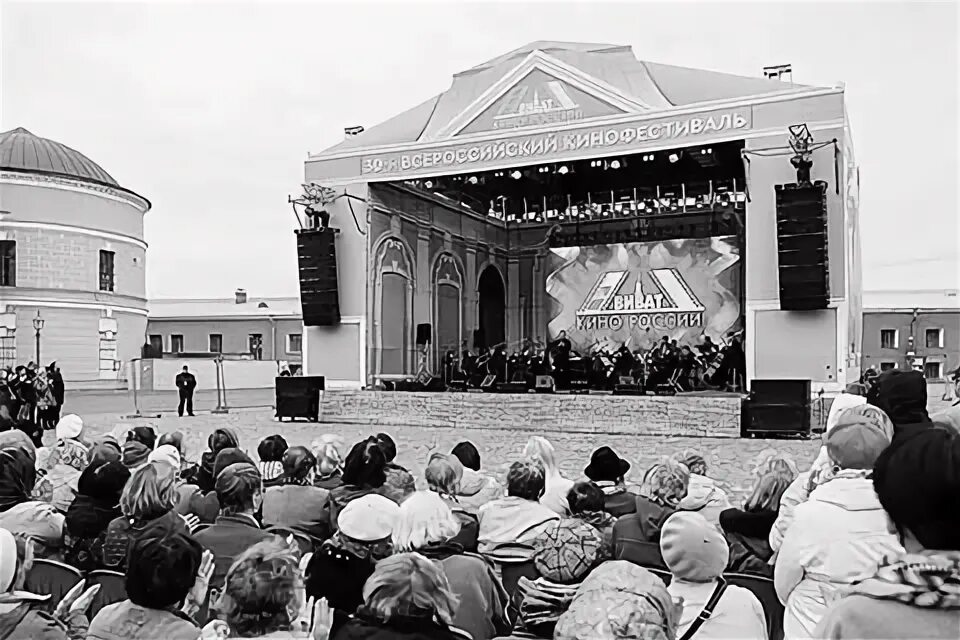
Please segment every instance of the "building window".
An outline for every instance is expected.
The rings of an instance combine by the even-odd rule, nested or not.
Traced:
[[[16,241],[10,240],[4,240],[0,242],[0,286],[4,286],[11,287],[16,286]]]
[[[880,368],[881,372],[892,370],[897,368],[897,363],[893,362],[880,362]]]
[[[262,341],[262,334],[256,333],[254,334],[249,334],[249,353],[253,356],[255,360],[262,360],[263,354]]]
[[[944,348],[943,337],[943,328],[929,328],[925,330],[925,345],[927,349]]]
[[[895,349],[899,348],[899,340],[898,331],[895,329],[880,329],[880,346],[884,349]]]
[[[288,334],[286,342],[286,352],[292,354],[300,354],[302,351],[302,334]]]
[[[178,354],[184,352],[184,339],[183,335],[177,334],[172,334],[170,337],[170,352],[174,354]]]
[[[152,353],[157,355],[162,354],[163,350],[163,336],[154,334],[149,336],[149,343]]]
[[[115,254],[113,251],[101,250],[99,253],[99,290],[104,291],[113,292],[115,284]]]
[[[942,362],[925,362],[923,368],[924,377],[928,379],[942,379]]]
[[[214,353],[222,353],[223,338],[222,334],[209,334],[209,352]]]

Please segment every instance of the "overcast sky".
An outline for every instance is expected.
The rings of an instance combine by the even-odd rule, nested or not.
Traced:
[[[796,83],[830,85],[844,80],[862,182],[861,212],[866,288],[958,287],[958,183],[957,7],[955,3],[671,3],[667,4],[423,3],[362,4],[355,1],[341,4],[130,3],[124,4],[2,3],[2,71],[0,124],[4,130],[20,126],[83,151],[125,186],[151,199],[154,209],[147,215],[148,292],[151,297],[227,296],[241,286],[255,296],[296,294],[298,289],[292,215],[286,197],[299,191],[306,155],[341,141],[345,125],[374,125],[448,88],[453,74],[537,39],[630,44],[640,59],[753,76],[765,65],[791,62]]]

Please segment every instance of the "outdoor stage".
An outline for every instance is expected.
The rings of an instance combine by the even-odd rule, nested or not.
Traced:
[[[330,390],[322,393],[320,422],[370,425],[513,430],[534,432],[542,434],[579,432],[630,435],[713,437],[740,438],[742,398],[739,394],[682,394],[674,396],[623,396],[576,394],[516,394],[448,392],[407,392],[364,390]]]

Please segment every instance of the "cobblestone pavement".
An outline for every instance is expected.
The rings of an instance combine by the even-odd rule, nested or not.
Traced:
[[[659,458],[686,448],[698,449],[704,456],[709,466],[709,474],[735,493],[741,494],[747,490],[754,459],[765,449],[772,448],[789,453],[801,466],[815,456],[820,441],[731,439],[680,437],[598,436],[585,434],[545,434],[556,447],[561,468],[569,478],[579,479],[593,449],[604,444],[611,446],[634,466],[627,480],[638,482],[644,471]],[[85,414],[84,419],[94,434],[110,431],[118,424],[153,424],[161,433],[180,429],[186,436],[189,457],[195,460],[205,448],[207,436],[217,427],[231,427],[239,433],[242,447],[256,459],[256,448],[261,438],[280,432],[291,445],[308,444],[323,433],[338,433],[349,443],[376,432],[373,426],[277,422],[272,417],[272,410],[236,410],[226,415],[200,414],[193,418],[181,418],[166,413],[160,419],[138,420],[121,420],[114,414]],[[459,430],[435,428],[390,427],[388,431],[398,443],[398,461],[418,477],[431,450],[447,452],[460,440],[471,440],[480,450],[484,468],[502,475],[508,465],[518,458],[530,434],[501,430]]]

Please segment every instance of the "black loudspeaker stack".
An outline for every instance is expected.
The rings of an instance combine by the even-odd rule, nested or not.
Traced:
[[[302,229],[296,231],[297,239],[301,303],[304,326],[330,326],[339,324],[340,317],[336,249],[335,241],[338,230],[327,228],[318,230]]]
[[[819,181],[813,184],[801,185],[776,185],[779,288],[781,310],[800,311],[826,309],[830,300],[827,234],[826,182]]]
[[[416,343],[419,347],[432,342],[431,337],[431,324],[427,323],[416,325]]]
[[[321,376],[281,376],[275,378],[276,400],[276,417],[282,421],[284,418],[291,419],[301,418],[310,420],[315,422],[319,420],[319,411],[320,393],[325,387],[325,378]]]
[[[744,430],[746,436],[809,436],[811,429],[810,423],[811,409],[811,380],[752,380],[750,396],[744,406]]]

